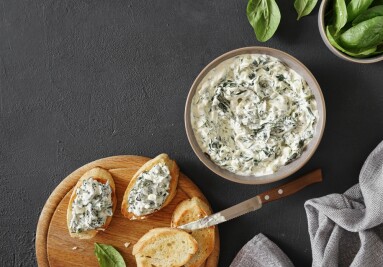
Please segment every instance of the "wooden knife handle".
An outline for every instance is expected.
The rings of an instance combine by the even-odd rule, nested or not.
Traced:
[[[267,191],[258,195],[261,199],[261,202],[264,204],[284,197],[289,196],[299,191],[305,187],[314,183],[317,183],[322,181],[322,173],[321,169],[318,169],[305,175],[291,182],[282,185]]]

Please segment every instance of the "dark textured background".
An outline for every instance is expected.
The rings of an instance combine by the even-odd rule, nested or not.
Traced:
[[[328,120],[322,142],[313,158],[295,177],[321,166],[325,172],[324,182],[306,189],[295,196],[272,203],[257,212],[243,216],[220,226],[221,240],[220,266],[228,266],[240,248],[256,234],[262,232],[281,247],[297,266],[311,265],[311,255],[306,216],[303,206],[305,200],[335,192],[343,192],[358,181],[358,173],[366,157],[383,137],[383,64],[359,65],[342,61],[329,52],[320,38],[317,26],[317,7],[312,14],[297,23],[292,1],[278,1],[282,14],[281,24],[275,36],[266,45],[257,42],[245,15],[246,1],[201,0],[161,1],[39,0],[0,0],[0,226],[1,266],[35,266],[34,237],[39,214],[48,196],[66,175],[87,162],[104,157],[121,154],[133,154],[153,156],[165,151],[176,159],[182,169],[203,191],[216,211],[227,207],[276,185],[250,186],[232,183],[213,174],[199,162],[188,143],[184,128],[183,113],[186,96],[194,79],[203,67],[222,53],[244,46],[265,45],[283,50],[298,58],[313,72],[322,88],[326,100]]]

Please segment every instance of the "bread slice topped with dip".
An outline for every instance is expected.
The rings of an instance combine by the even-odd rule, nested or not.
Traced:
[[[203,201],[197,197],[193,197],[193,198],[185,200],[179,203],[173,213],[171,224],[172,227],[177,227],[203,218],[211,214],[211,210],[209,206]],[[210,255],[214,249],[215,239],[215,231],[214,226],[208,228],[200,229],[192,231],[191,234],[198,244],[198,250],[184,266],[187,267],[197,267],[201,266]]]
[[[172,228],[168,228],[156,228],[151,230],[141,237],[135,245],[134,245],[132,253],[135,256],[137,267],[168,266],[184,266],[198,250],[198,245],[196,240],[188,233],[182,230]]]
[[[133,176],[125,192],[121,207],[121,213],[130,220],[143,219],[167,206],[175,196],[178,182],[179,173],[179,169],[176,163],[169,158],[167,154],[161,154],[145,163]]]
[[[82,239],[88,239],[92,238],[101,230],[105,230],[110,223],[117,204],[115,184],[112,175],[106,170],[100,167],[96,167],[84,173],[75,186],[69,201],[67,212],[67,226],[71,237]]]

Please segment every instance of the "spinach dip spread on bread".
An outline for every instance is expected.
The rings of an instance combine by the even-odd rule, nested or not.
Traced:
[[[171,176],[170,175],[170,171],[166,164],[161,163],[154,166],[148,171],[143,172],[138,176],[137,180],[128,197],[129,208],[129,212],[139,216],[146,215],[150,214],[161,208],[169,194]]]
[[[274,173],[282,166],[291,162],[298,158],[313,137],[318,116],[318,112],[315,98],[306,81],[297,73],[278,59],[271,56],[258,54],[244,54],[225,60],[213,69],[202,79],[192,100],[191,111],[191,122],[195,137],[202,151],[207,154],[214,163],[223,168],[238,175],[262,176]]]
[[[112,189],[108,182],[104,184],[90,177],[89,179],[83,181],[81,186],[77,189],[75,198],[72,204],[72,215],[70,223],[70,229],[72,233],[80,233],[89,230],[97,229],[103,226],[108,216],[112,216],[113,214]]]

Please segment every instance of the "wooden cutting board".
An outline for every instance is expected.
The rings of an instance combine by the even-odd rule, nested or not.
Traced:
[[[199,189],[191,180],[181,173],[179,179],[177,194],[169,205],[149,218],[144,220],[131,221],[123,217],[120,211],[122,199],[126,188],[132,176],[149,158],[137,156],[114,156],[94,161],[85,165],[72,173],[63,180],[53,192],[47,201],[41,213],[37,227],[36,236],[36,253],[38,266],[99,266],[94,251],[94,242],[113,245],[122,255],[126,262],[127,266],[136,266],[134,257],[132,254],[132,248],[139,238],[152,228],[161,227],[169,227],[173,211],[180,201],[196,196],[209,203]],[[117,203],[117,207],[111,223],[106,231],[98,233],[95,238],[88,240],[82,240],[71,238],[66,225],[66,214],[68,202],[74,186],[80,177],[88,170],[97,166],[109,170],[113,177],[116,185]],[[215,267],[218,265],[219,249],[219,234],[216,226],[216,237],[215,248],[205,263],[204,267]],[[124,245],[127,242],[131,244],[127,249]]]

